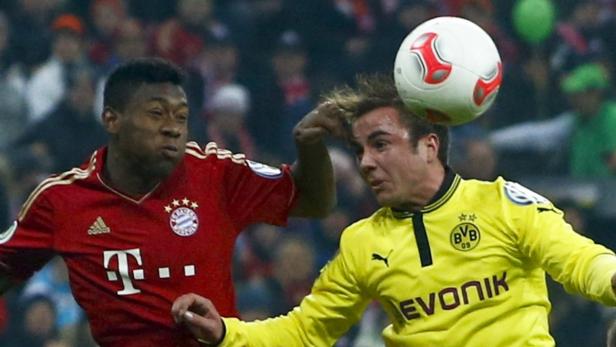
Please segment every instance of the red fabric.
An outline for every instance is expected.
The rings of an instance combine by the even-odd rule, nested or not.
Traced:
[[[281,83],[281,87],[285,98],[285,103],[288,105],[294,104],[298,101],[303,100],[310,97],[310,86],[307,80],[303,78],[295,78]]]
[[[353,6],[357,24],[358,28],[363,32],[371,32],[376,28],[374,17],[370,8],[366,0],[353,0]]]
[[[63,30],[67,30],[72,31],[79,35],[83,35],[85,30],[82,21],[77,16],[70,14],[61,15],[54,20],[52,24],[52,28],[54,31]]]
[[[557,31],[560,37],[571,47],[575,50],[576,54],[582,55],[588,52],[589,48],[588,42],[580,32],[572,25],[566,23],[562,23],[557,26]]]
[[[493,7],[492,0],[448,0],[448,7],[450,11],[453,15],[459,16],[461,13],[464,6],[471,5],[477,6],[481,8],[490,13],[493,12]]]
[[[172,322],[170,311],[173,300],[183,293],[194,292],[210,298],[223,316],[237,316],[231,272],[232,253],[237,234],[248,224],[262,222],[284,225],[294,200],[295,190],[289,168],[284,166],[281,174],[275,177],[252,169],[245,163],[235,163],[228,154],[210,146],[207,154],[194,146],[189,147],[183,161],[168,179],[138,201],[123,196],[105,185],[99,177],[106,150],[99,150],[92,161],[82,166],[93,170],[76,170],[43,182],[26,205],[15,233],[0,246],[0,272],[13,278],[26,279],[56,253],[63,257],[68,267],[71,287],[77,301],[87,313],[95,340],[103,347],[195,346],[194,342]]]
[[[4,298],[0,297],[0,334],[4,332],[5,332],[9,319],[7,305],[6,307],[6,302]]]
[[[102,40],[98,40],[93,42],[89,50],[88,55],[91,61],[97,65],[101,66],[108,62],[112,54],[113,48],[109,43],[101,41]]]

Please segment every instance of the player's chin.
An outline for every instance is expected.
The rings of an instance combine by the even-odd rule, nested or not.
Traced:
[[[164,158],[157,161],[151,168],[151,173],[158,177],[166,177],[170,175],[177,166],[181,158]]]
[[[397,202],[391,195],[386,192],[382,190],[373,190],[373,193],[376,199],[380,206],[388,207],[395,206],[396,202]]]

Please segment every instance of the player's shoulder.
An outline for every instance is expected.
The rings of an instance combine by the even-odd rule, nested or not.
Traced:
[[[81,187],[81,183],[95,176],[97,168],[100,164],[97,157],[97,153],[95,151],[89,161],[79,167],[75,167],[61,173],[53,174],[41,181],[31,193],[30,198],[43,194],[43,193],[51,195],[59,194],[66,191],[71,191],[74,189],[78,189]]]
[[[52,175],[40,182],[30,194],[22,206],[21,210],[18,217],[21,220],[33,206],[44,200],[51,200],[57,198],[69,197],[75,194],[79,194],[83,189],[82,183],[93,177],[98,164],[97,159],[97,152],[94,152],[89,162],[79,167],[74,168],[59,174]]]
[[[367,244],[367,241],[371,240],[379,234],[380,234],[380,230],[383,226],[384,219],[388,218],[389,213],[387,208],[380,208],[370,216],[357,221],[348,226],[343,232],[341,238],[341,242],[357,246]]]
[[[283,168],[274,167],[258,162],[246,158],[245,154],[241,153],[234,153],[229,150],[221,148],[214,142],[209,142],[203,149],[196,142],[188,142],[186,148],[186,162],[188,166],[199,166],[207,163],[216,167],[221,167],[225,170],[240,171],[244,170],[265,178],[271,179],[281,178],[284,174]]]
[[[499,177],[498,185],[501,198],[506,203],[516,206],[540,205],[551,204],[550,200],[534,190],[520,183],[503,179]]]
[[[538,193],[520,183],[506,179],[501,176],[492,181],[472,180],[463,180],[462,186],[462,193],[472,199],[478,201],[482,204],[489,202],[521,205],[549,203],[549,200]]]
[[[239,165],[243,166],[247,165],[245,155],[241,153],[234,153],[229,150],[223,148],[219,148],[218,144],[214,142],[209,142],[203,148],[196,143],[191,141],[186,144],[185,155],[186,153],[187,162],[191,164],[197,164],[206,161],[211,161],[215,163]]]

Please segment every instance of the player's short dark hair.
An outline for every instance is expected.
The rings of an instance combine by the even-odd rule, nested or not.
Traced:
[[[364,114],[380,107],[391,106],[398,110],[401,120],[407,125],[411,135],[412,146],[416,147],[420,138],[431,133],[436,134],[440,141],[438,156],[443,165],[447,165],[448,161],[449,137],[449,131],[447,126],[436,124],[416,115],[407,108],[405,106],[397,92],[393,78],[382,74],[375,74],[371,75],[357,75],[355,88],[347,86],[337,89],[325,96],[325,100],[334,103],[343,114],[347,121],[351,124]]]
[[[137,89],[143,84],[166,83],[171,83],[175,85],[180,85],[184,82],[185,76],[184,72],[176,65],[168,61],[161,58],[151,57],[132,59],[126,63],[119,66],[113,71],[107,80],[104,89],[104,107],[110,107],[121,111],[128,103]]]

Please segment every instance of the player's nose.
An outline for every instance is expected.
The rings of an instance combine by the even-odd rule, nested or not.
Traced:
[[[169,121],[164,123],[161,127],[161,133],[165,136],[176,138],[182,135],[182,125],[177,123],[173,121]]]
[[[364,173],[366,173],[372,170],[376,167],[376,163],[374,159],[370,154],[365,152],[361,157],[359,161],[359,166],[360,170]]]

